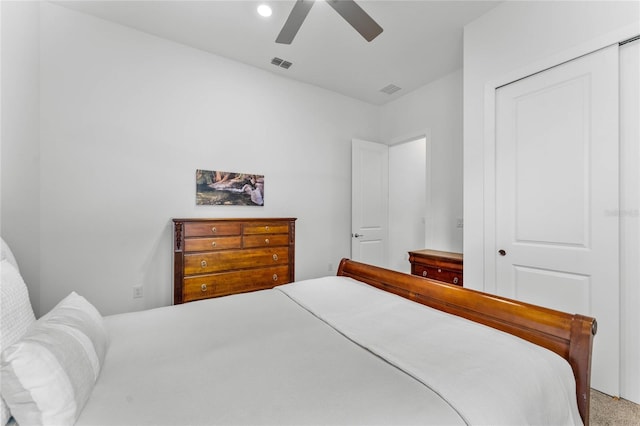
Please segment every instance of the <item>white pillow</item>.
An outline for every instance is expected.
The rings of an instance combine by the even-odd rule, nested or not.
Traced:
[[[35,322],[21,339],[3,351],[0,362],[0,378],[2,382],[3,394],[14,418],[20,425],[71,425],[76,421],[92,390],[101,368],[108,345],[107,333],[101,315],[88,301],[74,292],[69,295],[46,315]]]
[[[36,321],[29,297],[27,288],[19,272],[8,259],[0,261],[0,350],[3,350],[13,344],[21,338],[32,324]],[[1,425],[5,425],[11,416],[8,408],[4,400],[4,385],[0,389],[1,400],[0,405],[0,417]]]
[[[6,260],[11,264],[17,269],[19,270],[18,264],[16,260],[14,255],[8,245],[4,240],[4,239],[0,237],[0,261],[5,260]]]

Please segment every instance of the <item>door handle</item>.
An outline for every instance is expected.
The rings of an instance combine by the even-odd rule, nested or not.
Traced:
[[[351,235],[356,238],[365,237],[363,236],[365,235],[356,233]]]
[[[501,248],[498,252],[498,253],[500,256],[504,256],[506,255],[506,251],[502,249]]]

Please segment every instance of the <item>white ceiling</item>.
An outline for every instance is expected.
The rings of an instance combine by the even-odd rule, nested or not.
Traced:
[[[321,1],[316,2],[291,45],[276,44],[275,40],[296,0],[133,1],[111,0],[107,1],[56,1],[55,3],[158,36],[270,71],[279,75],[311,84],[377,105],[384,104],[455,70],[462,66],[462,38],[464,25],[496,6],[499,1],[357,0],[359,4],[385,31],[370,43],[362,37],[328,5]],[[257,15],[257,6],[263,3],[270,4],[274,13],[269,19]],[[294,63],[288,70],[271,65],[271,60],[275,56]],[[379,91],[390,83],[402,89],[391,95]]]

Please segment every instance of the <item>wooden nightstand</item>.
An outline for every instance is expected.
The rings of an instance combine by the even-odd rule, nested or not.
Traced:
[[[411,264],[411,274],[456,285],[463,286],[463,255],[460,253],[455,253],[424,249],[409,252],[409,260]]]

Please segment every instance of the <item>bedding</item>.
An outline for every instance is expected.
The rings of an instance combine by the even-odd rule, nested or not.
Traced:
[[[2,382],[3,394],[14,418],[24,425],[62,425],[74,423],[92,391],[107,350],[107,335],[101,315],[87,300],[73,292],[59,303],[47,314],[33,323],[19,340],[10,346],[3,349],[0,370]]]
[[[0,238],[0,261],[6,260],[10,264],[17,270],[20,270],[16,259],[12,251],[8,245],[3,238]]]
[[[588,423],[588,398],[591,346],[596,324],[593,318],[562,313],[366,265],[344,259],[337,276],[301,281],[271,289],[102,318],[89,302],[73,293],[39,321],[26,319],[17,341],[2,350],[2,390],[19,424],[123,425],[226,424],[439,424],[544,424],[565,425]],[[4,296],[7,277],[20,273],[4,259],[2,290]],[[44,370],[15,369],[25,361]],[[55,364],[54,375],[42,373]]]
[[[435,393],[408,375],[346,339],[338,332],[308,312],[279,290],[265,290],[141,312],[106,317],[105,321],[110,334],[110,345],[100,377],[77,423],[81,425],[271,424],[276,425],[329,424],[371,425],[380,424],[465,424],[458,413]]]
[[[496,330],[424,307],[344,277],[328,277],[280,286],[273,289],[105,318],[111,341],[103,372],[79,420],[78,425],[151,424],[463,424],[550,424],[559,425],[580,424],[571,369],[566,361],[550,351]],[[420,335],[407,338],[404,332],[408,326]]]
[[[301,305],[350,339],[436,391],[462,416],[467,424],[516,425],[534,424],[543,425],[580,424],[581,420],[575,397],[575,382],[569,364],[555,353],[526,341],[471,321],[435,310],[344,277],[329,277],[283,286],[280,289]],[[407,333],[408,324],[412,332]]]
[[[27,288],[17,267],[17,263],[6,243],[1,239],[2,249],[1,247],[2,259],[0,263],[0,271],[1,275],[0,282],[0,350],[6,348],[18,341],[36,320],[29,298]],[[4,398],[4,386],[0,386],[0,425],[5,425],[11,416],[9,409]]]

